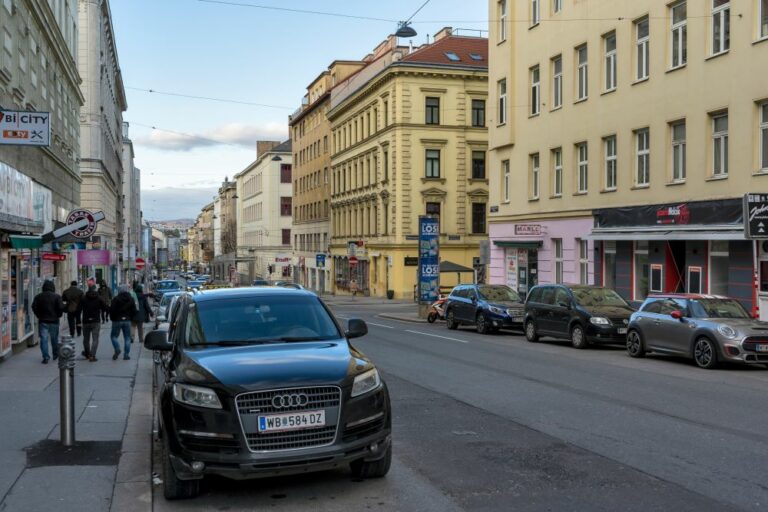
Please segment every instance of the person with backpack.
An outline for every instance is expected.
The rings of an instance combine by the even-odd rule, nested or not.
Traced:
[[[129,360],[130,346],[132,342],[131,335],[131,320],[137,312],[137,310],[134,300],[131,295],[129,286],[124,284],[118,288],[118,294],[114,298],[110,307],[110,318],[112,322],[111,337],[111,341],[114,349],[113,360],[117,359],[121,353],[119,342],[119,337],[122,332],[124,344],[124,351],[123,360]]]
[[[70,336],[75,337],[75,331],[78,336],[82,335],[81,302],[84,296],[84,292],[76,285],[78,285],[77,281],[72,281],[70,287],[62,293],[62,299],[66,306],[68,324],[69,326]]]
[[[104,279],[102,279],[99,285],[98,293],[100,297],[108,307],[111,305],[112,296],[112,292],[110,288]],[[109,309],[103,311],[101,317],[101,322],[106,324],[109,319]]]
[[[42,355],[42,364],[48,364],[50,357],[48,350],[48,343],[50,339],[54,361],[58,358],[58,351],[59,323],[65,309],[61,296],[55,293],[55,286],[52,281],[46,280],[42,286],[42,292],[35,296],[32,305],[32,310],[38,320],[38,329],[40,340],[40,347]]]
[[[91,363],[97,361],[96,354],[98,348],[102,314],[110,309],[99,294],[95,285],[89,286],[89,288],[82,301],[83,339],[83,345],[84,349],[82,353]]]

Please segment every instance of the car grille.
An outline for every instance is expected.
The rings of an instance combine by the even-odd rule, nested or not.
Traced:
[[[507,314],[512,317],[522,317],[524,314],[524,309],[520,308],[511,308],[507,309]]]
[[[376,433],[384,428],[386,420],[384,416],[380,418],[360,425],[345,428],[343,436],[343,441],[348,442],[363,438]]]
[[[742,345],[743,349],[749,351],[756,352],[756,344],[768,344],[768,338],[764,337],[747,337],[744,341]]]
[[[622,318],[611,318],[609,319],[614,326],[621,327],[625,327],[628,325],[629,319],[624,317],[620,317]]]
[[[200,452],[221,453],[236,453],[240,447],[239,442],[235,439],[226,439],[204,438],[182,434],[179,436],[182,444],[188,450]]]
[[[242,414],[278,414],[297,411],[336,408],[340,414],[341,398],[341,391],[339,387],[315,387],[284,389],[245,393],[236,397],[237,410],[242,419]],[[243,431],[250,451],[273,451],[303,449],[322,446],[333,443],[336,436],[338,422],[338,418],[327,417],[326,421],[335,421],[337,424],[319,428],[283,432],[261,433],[254,431]],[[308,405],[281,408],[277,409],[272,404],[273,397],[287,393],[308,395]]]

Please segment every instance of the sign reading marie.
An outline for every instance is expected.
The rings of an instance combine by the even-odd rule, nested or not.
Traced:
[[[0,144],[17,145],[50,146],[51,131],[50,122],[50,112],[44,112],[4,110],[0,110]]]
[[[515,224],[515,235],[524,236],[540,236],[542,233],[542,226],[539,224]]]

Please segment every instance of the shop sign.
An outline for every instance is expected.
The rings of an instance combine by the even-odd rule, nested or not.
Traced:
[[[50,123],[50,112],[44,112],[2,110],[0,113],[0,144],[15,145],[50,146],[50,141],[51,130]]]
[[[651,227],[685,225],[724,225],[729,224],[742,225],[744,217],[744,207],[741,200],[731,199],[657,205],[652,205],[620,208],[600,209],[594,211],[595,228],[636,227]]]
[[[0,162],[0,213],[29,221],[35,221],[36,217],[33,208],[32,181],[29,177],[10,166],[4,163]]]
[[[744,198],[744,225],[746,238],[757,239],[768,238],[768,194],[746,194]]]
[[[112,258],[111,252],[107,250],[82,250],[77,252],[77,265],[82,266],[99,265],[108,266],[111,264]]]
[[[417,257],[410,257],[406,256],[405,258],[404,256],[404,265],[407,266],[418,266],[418,262],[419,258]]]
[[[522,236],[541,236],[542,232],[542,226],[539,224],[515,224],[515,235]]]
[[[66,259],[66,255],[64,254],[50,253],[43,253],[42,255],[42,259],[46,261],[65,261]]]
[[[325,254],[316,254],[316,267],[319,268],[325,268],[325,262],[326,258]]]
[[[355,241],[348,241],[347,246],[347,255],[350,256],[364,257],[367,252],[364,240],[357,240]]]
[[[419,295],[420,301],[430,303],[436,301],[439,295],[439,238],[440,234],[439,217],[419,216],[419,258],[418,273]]]

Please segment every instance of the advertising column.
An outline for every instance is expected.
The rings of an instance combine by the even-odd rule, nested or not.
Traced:
[[[419,216],[419,256],[418,277],[419,317],[426,317],[430,305],[438,299],[439,295],[439,218],[428,216]]]

